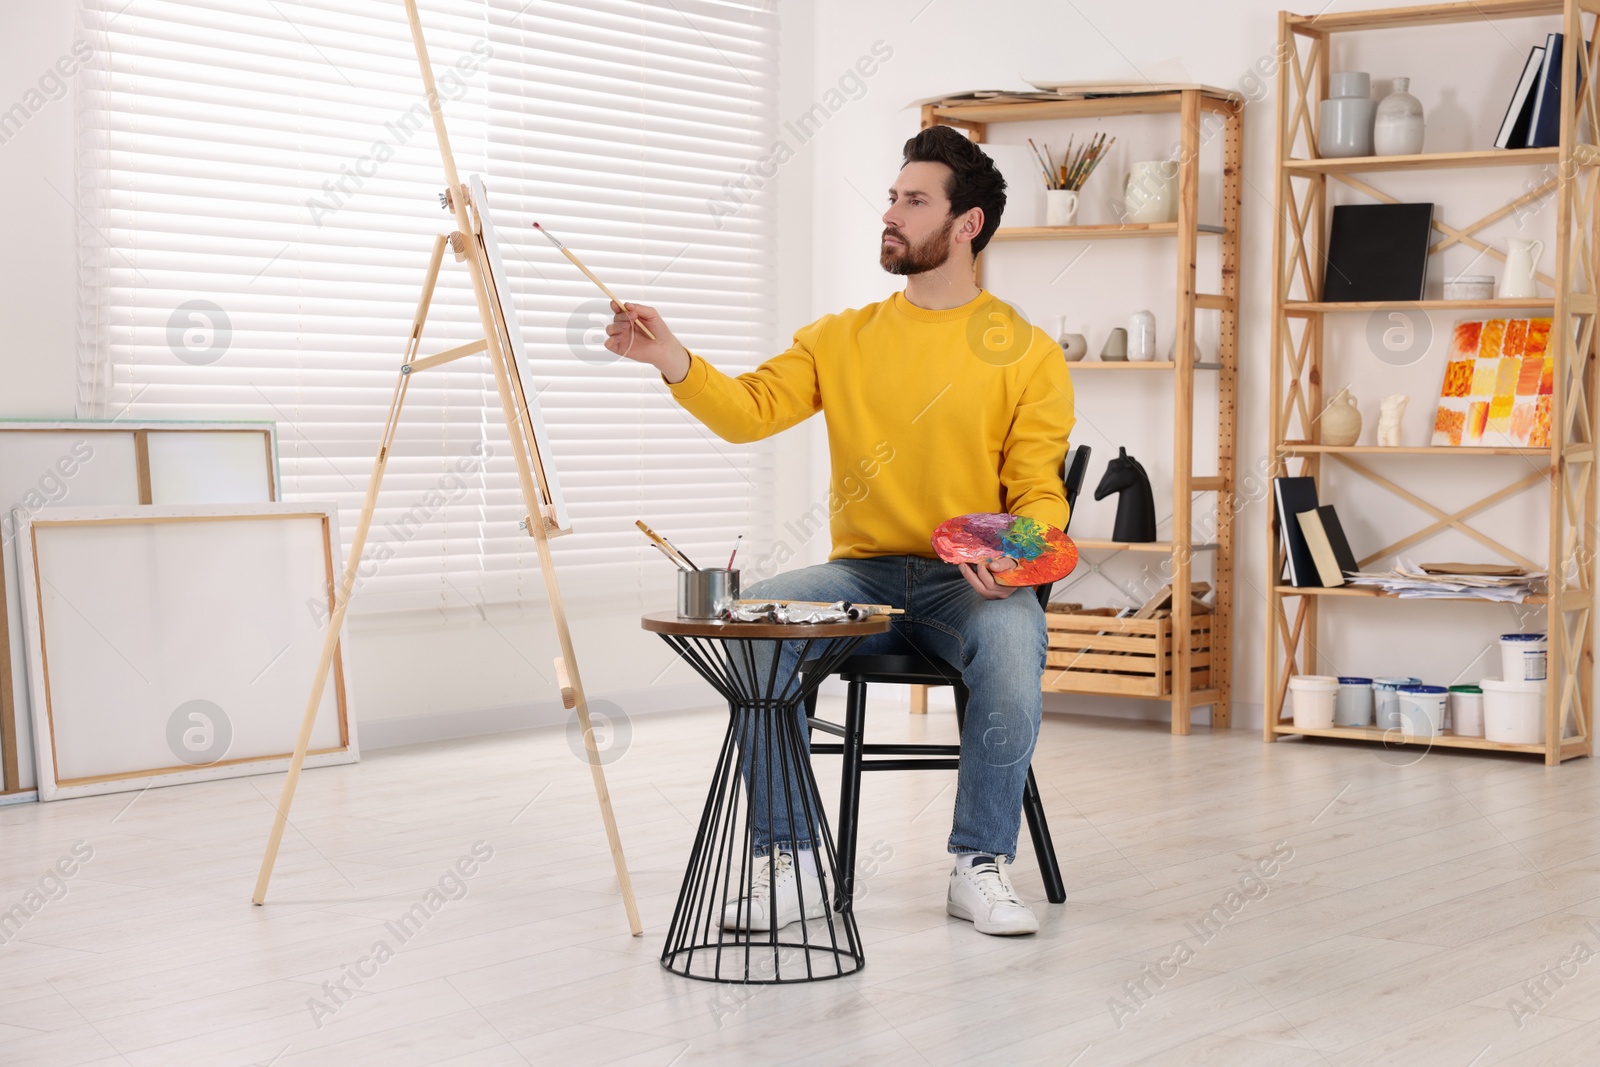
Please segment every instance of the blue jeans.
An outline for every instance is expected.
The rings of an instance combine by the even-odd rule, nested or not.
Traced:
[[[1041,679],[1046,659],[1046,629],[1042,607],[1032,589],[1022,588],[1003,600],[985,600],[970,586],[955,565],[917,556],[885,556],[866,559],[842,559],[777,575],[742,591],[745,598],[877,603],[905,609],[887,632],[867,638],[855,651],[859,654],[914,654],[958,667],[970,694],[960,743],[962,752],[948,852],[983,852],[1014,860],[1021,819],[1022,794],[1041,719],[1042,701]],[[788,812],[802,810],[799,798],[770,799],[766,773],[750,773],[765,764],[747,743],[742,756],[751,791],[754,845],[764,855],[775,841],[780,848],[811,847],[804,825],[792,830]],[[778,678],[792,677],[800,645],[786,640],[778,666]],[[800,736],[808,741],[803,705],[796,708]],[[796,778],[773,771],[781,790]],[[772,654],[768,650],[761,671],[769,670]]]

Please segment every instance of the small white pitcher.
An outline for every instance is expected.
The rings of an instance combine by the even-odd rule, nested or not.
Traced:
[[[1134,162],[1124,184],[1124,201],[1127,214],[1126,221],[1137,223],[1161,223],[1174,221],[1177,217],[1178,201],[1178,165],[1170,159]]]
[[[1500,298],[1532,298],[1538,296],[1538,287],[1535,274],[1544,245],[1540,240],[1507,239],[1508,248],[1505,267],[1497,294]]]

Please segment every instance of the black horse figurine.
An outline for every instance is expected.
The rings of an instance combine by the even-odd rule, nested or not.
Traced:
[[[1128,455],[1125,448],[1119,448],[1119,455],[1111,460],[1093,496],[1097,502],[1114,493],[1119,494],[1112,540],[1122,542],[1153,542],[1157,540],[1153,495],[1149,479],[1142,465],[1134,458]]]

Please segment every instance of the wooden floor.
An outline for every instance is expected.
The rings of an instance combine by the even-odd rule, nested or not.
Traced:
[[[1036,938],[990,939],[943,914],[953,773],[875,774],[865,784],[861,857],[878,859],[858,908],[869,961],[859,976],[801,987],[717,987],[662,972],[657,959],[722,723],[710,712],[642,718],[609,774],[647,931],[629,938],[587,776],[559,729],[370,753],[359,765],[306,773],[267,908],[247,902],[281,778],[263,777],[0,810],[0,910],[39,905],[0,950],[0,1064],[21,1065],[382,1065],[923,1063],[1540,1065],[1600,1063],[1600,799],[1593,760],[1548,769],[1532,759],[1293,740],[1266,747],[1251,730],[1173,738],[1157,725],[1056,717],[1046,720],[1036,764],[1070,892],[1066,905],[1046,905],[1031,850],[1023,843],[1014,881],[1043,917]],[[403,943],[391,925],[479,842],[493,853]],[[886,704],[869,715],[869,737],[943,740],[954,734],[951,713],[915,720]],[[76,844],[83,861],[62,884],[44,877]],[[381,939],[394,949],[381,963],[370,955]]]

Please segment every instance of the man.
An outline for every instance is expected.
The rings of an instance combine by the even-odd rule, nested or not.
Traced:
[[[867,639],[859,653],[917,653],[958,666],[970,691],[949,849],[957,857],[947,891],[947,912],[997,936],[1035,933],[1039,921],[1013,888],[1004,867],[1015,858],[1024,783],[1040,720],[1046,636],[1042,609],[1032,591],[998,585],[992,575],[1015,565],[1007,559],[984,566],[943,564],[931,552],[931,531],[945,519],[972,512],[1011,512],[1062,527],[1069,516],[1059,473],[1074,420],[1072,387],[1060,349],[1047,336],[975,284],[974,260],[998,227],[1005,202],[1005,180],[980,149],[950,127],[932,127],[908,141],[883,219],[880,265],[907,280],[904,291],[880,303],[824,317],[796,333],[792,349],[733,379],[686,351],[654,309],[629,303],[608,327],[607,349],[658,368],[678,402],[726,441],[749,442],[782,431],[822,410],[828,426],[833,487],[830,562],[778,575],[745,591],[755,598],[882,603],[905,609],[889,632]],[[758,870],[752,898],[729,904],[724,924],[762,931],[805,917],[820,915],[821,895],[811,843],[787,825],[781,802],[773,825],[754,826]],[[757,815],[765,810],[766,781],[751,782]],[[655,342],[635,329],[647,325]],[[839,493],[842,484],[866,490]]]

